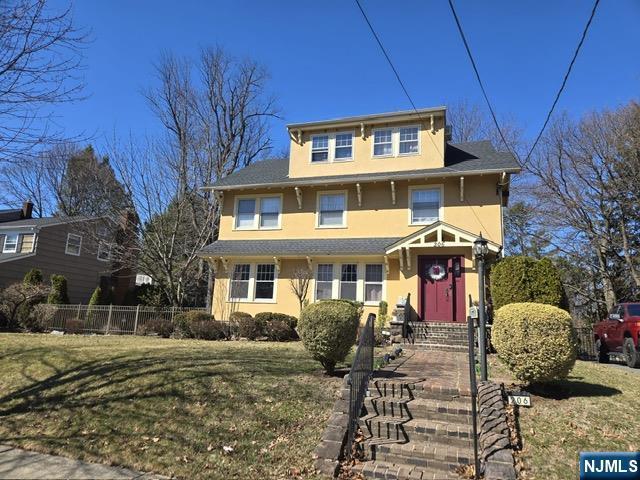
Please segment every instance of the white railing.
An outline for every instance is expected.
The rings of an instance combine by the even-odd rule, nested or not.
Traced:
[[[206,311],[206,308],[188,307],[163,307],[102,305],[91,306],[87,305],[47,305],[52,311],[44,328],[49,331],[58,330],[76,333],[88,333],[133,335],[141,333],[148,322],[153,321],[167,321],[172,322],[176,314],[188,311]]]

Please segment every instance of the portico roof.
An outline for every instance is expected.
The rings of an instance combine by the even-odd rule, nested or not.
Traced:
[[[405,237],[386,247],[386,255],[399,251],[400,252],[404,249],[432,247],[472,247],[478,235],[472,233],[442,221],[437,221]],[[494,253],[498,253],[502,250],[502,246],[495,242],[487,240],[489,251]]]

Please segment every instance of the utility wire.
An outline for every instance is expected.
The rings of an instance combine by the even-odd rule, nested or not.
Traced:
[[[554,110],[567,83],[569,77],[578,55],[586,38],[587,34],[596,12],[600,0],[595,0],[590,16],[586,24],[579,42],[566,72],[562,83],[558,91],[550,109],[545,119],[544,123],[525,159],[521,164],[522,168],[526,167],[550,120]],[[448,0],[449,5],[465,48],[473,68],[477,80],[489,109],[491,116],[500,136],[506,147],[512,155],[520,161],[519,157],[509,146],[498,123],[494,110],[486,92],[477,67],[459,19],[453,4],[453,0]]]

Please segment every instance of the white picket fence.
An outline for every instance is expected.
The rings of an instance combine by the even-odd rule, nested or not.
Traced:
[[[146,323],[154,320],[173,321],[176,314],[187,311],[206,311],[206,308],[188,307],[172,307],[160,308],[144,306],[90,305],[47,305],[53,310],[45,328],[50,331],[56,330],[89,333],[106,334],[135,335],[143,331]]]

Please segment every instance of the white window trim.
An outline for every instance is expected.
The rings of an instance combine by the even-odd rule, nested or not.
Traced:
[[[382,301],[386,299],[386,282],[385,267],[384,263],[372,262],[367,262],[362,264],[362,269],[363,291],[362,296],[364,305],[369,306],[375,306],[379,305],[380,301],[366,301],[366,284],[381,284],[382,289],[381,294]],[[382,282],[366,282],[366,265],[378,265],[381,267],[382,275]]]
[[[342,284],[345,283],[351,284],[355,283],[356,290],[355,295],[356,299],[348,299],[355,301],[363,301],[359,299],[364,297],[360,294],[360,281],[362,276],[361,267],[358,262],[343,262],[339,264],[338,281],[338,298],[340,298]],[[342,282],[342,267],[345,265],[356,265],[356,282]]]
[[[81,256],[82,240],[83,240],[81,235],[74,234],[70,233],[68,233],[65,248],[65,254],[75,256]],[[72,236],[74,237],[78,237],[80,240],[78,251],[78,253],[74,253],[69,251],[69,241]]]
[[[411,124],[407,125],[403,125],[392,127],[385,127],[373,128],[371,136],[371,157],[376,159],[387,158],[417,156],[421,155],[421,138],[422,126],[419,124]],[[418,152],[414,153],[399,153],[400,137],[400,128],[418,128]],[[392,130],[392,136],[391,141],[392,147],[392,153],[383,155],[375,155],[375,131]]]
[[[329,163],[344,163],[353,161],[355,157],[356,131],[345,130],[347,131],[341,131],[329,133],[315,134],[311,135],[309,143],[309,163],[313,165],[325,165]],[[336,136],[343,134],[351,134],[352,138],[351,153],[351,157],[337,159],[335,158],[336,140]],[[313,148],[313,141],[314,137],[320,137],[323,136],[328,136],[328,160],[312,162]]]
[[[110,243],[100,240],[98,243],[98,248],[96,257],[98,261],[105,262],[107,262],[111,261],[111,252],[112,246]],[[100,258],[100,254],[102,250],[106,245],[107,253],[107,258]]]
[[[314,267],[312,298],[313,303],[319,301],[317,297],[317,291],[318,265],[330,264],[333,265],[332,292],[331,299],[340,299],[341,270],[343,264],[357,264],[356,301],[361,302],[366,306],[378,306],[380,302],[374,301],[364,301],[365,291],[365,277],[367,264],[378,264],[382,265],[383,272],[382,283],[382,300],[386,300],[387,292],[387,281],[384,264],[380,261],[371,260],[369,261],[348,261],[338,262],[318,260]]]
[[[316,229],[342,229],[347,228],[348,197],[348,190],[335,190],[331,191],[318,191],[316,195],[316,222],[315,220]],[[332,225],[324,226],[320,225],[320,199],[322,195],[331,195],[334,194],[344,194],[344,202],[343,221],[341,225]]]
[[[234,212],[232,222],[234,231],[244,231],[267,230],[282,230],[283,204],[283,193],[275,194],[258,194],[236,195],[234,201]],[[278,217],[278,225],[275,227],[261,227],[260,222],[261,202],[263,198],[273,198],[277,196],[280,200],[280,209]],[[243,199],[254,199],[255,201],[254,221],[252,226],[246,227],[238,227],[237,224],[239,201]]]
[[[430,225],[438,221],[444,221],[444,184],[428,184],[426,185],[416,185],[408,187],[408,203],[407,207],[408,217],[408,226],[423,226]],[[412,194],[414,190],[439,190],[440,196],[440,204],[438,212],[438,219],[434,221],[413,223],[412,212],[413,207],[412,202]]]
[[[272,262],[264,261],[266,262],[237,262],[229,266],[229,271],[232,275],[228,278],[227,287],[228,291],[227,296],[227,301],[230,303],[243,303],[266,304],[273,304],[277,303],[278,272],[277,265],[274,269],[274,281],[273,299],[256,299],[257,269],[257,264],[272,264]],[[249,267],[248,294],[248,298],[234,298],[231,296],[232,290],[231,283],[233,280],[233,274],[236,265],[243,265],[248,263]]]
[[[3,245],[2,253],[17,253],[18,245],[20,242],[20,234],[18,233],[7,233],[4,238]],[[11,236],[15,236],[16,240],[15,245],[12,250],[7,248],[7,238]]]

